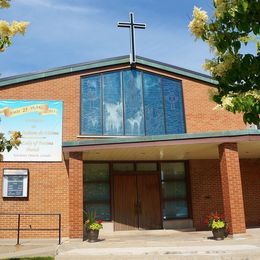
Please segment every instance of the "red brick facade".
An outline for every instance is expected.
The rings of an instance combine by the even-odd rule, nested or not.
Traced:
[[[232,150],[225,151],[221,147],[221,172],[218,160],[190,160],[191,195],[192,199],[192,212],[195,229],[205,229],[203,222],[204,216],[214,209],[225,212],[229,218],[235,219],[235,225],[231,226],[232,232],[244,232],[243,219],[243,197],[244,199],[246,224],[251,225],[260,225],[260,207],[259,203],[260,191],[259,183],[260,159],[241,161],[241,171],[243,192],[237,193],[236,189],[240,187],[241,183],[239,177],[240,175],[237,152]],[[4,199],[0,196],[0,212],[15,213],[19,212],[30,213],[62,213],[62,237],[83,237],[82,224],[83,214],[82,210],[83,200],[83,161],[80,153],[71,153],[68,161],[63,160],[59,163],[0,163],[0,194],[2,194],[3,168],[28,168],[30,181],[28,199]],[[95,73],[102,70],[67,74],[5,87],[1,87],[0,92],[1,99],[63,100],[63,141],[69,141],[78,140],[77,136],[80,134],[80,77],[88,74]],[[222,111],[213,110],[215,103],[209,100],[208,93],[211,88],[209,84],[189,78],[160,71],[161,74],[182,80],[187,133],[246,129],[241,116]],[[39,227],[43,227],[48,224],[56,227],[56,220],[43,219],[24,221],[28,224]],[[8,225],[16,226],[16,218],[0,216],[0,229]],[[47,232],[33,233],[34,237],[41,237],[56,236],[56,233]],[[0,237],[14,237],[14,232],[0,232]],[[137,64],[137,68],[155,72],[159,71]],[[106,70],[130,67],[126,65],[111,68]],[[23,236],[32,236],[30,232],[24,232]],[[235,204],[235,208],[231,207],[230,203]],[[225,194],[222,199],[222,188]],[[228,158],[233,158],[234,163]],[[223,204],[223,199],[228,201]],[[235,218],[237,213],[239,218]],[[231,177],[232,179],[223,179]]]
[[[260,180],[260,160],[258,159],[244,159],[240,160],[240,168],[242,181],[243,195],[244,205],[246,224],[248,227],[252,227],[259,226],[260,224]]]
[[[191,191],[192,207],[192,214],[194,225],[197,230],[204,230],[206,227],[204,223],[205,218],[209,213],[213,211],[217,211],[223,214],[223,203],[221,183],[220,173],[219,166],[219,160],[190,160],[189,164],[190,168]]]
[[[244,210],[243,193],[242,189],[240,169],[238,152],[236,143],[224,143],[219,146],[220,168],[221,181],[222,187],[223,199],[224,213],[229,224],[229,230],[231,234],[238,233],[245,233],[245,217]]]
[[[67,170],[64,163],[59,163],[0,163],[0,192],[1,196],[0,201],[0,213],[62,213],[62,235],[67,238],[68,234],[69,218],[68,212],[69,208],[68,193],[69,195],[68,186],[69,180]],[[2,196],[2,191],[3,169],[6,168],[29,168],[29,195],[27,199],[4,198]],[[30,224],[32,228],[58,228],[58,218],[45,216],[39,217],[28,217],[23,216],[21,219],[21,227],[30,228]],[[58,237],[58,231],[22,231],[21,237],[33,236],[40,237]],[[17,228],[17,216],[4,216],[0,215],[0,228]],[[16,232],[6,232],[0,231],[0,237],[5,237],[16,236]]]
[[[83,219],[83,166],[82,153],[70,153],[69,162],[69,236],[72,238],[83,237],[83,227],[82,229],[83,223],[82,224]]]

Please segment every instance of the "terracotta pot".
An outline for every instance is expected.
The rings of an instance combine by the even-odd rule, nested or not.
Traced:
[[[226,230],[225,228],[222,228],[218,229],[214,229],[212,230],[213,236],[215,240],[224,240],[225,234],[226,234]]]
[[[87,236],[88,242],[93,243],[93,242],[97,242],[98,240],[99,230],[94,230],[88,229],[87,232]]]

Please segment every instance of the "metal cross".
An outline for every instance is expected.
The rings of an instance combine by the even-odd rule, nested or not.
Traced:
[[[130,12],[129,14],[129,18],[130,22],[118,22],[118,27],[129,28],[130,36],[130,47],[131,51],[130,56],[130,64],[133,65],[136,63],[136,56],[135,39],[135,30],[133,29],[144,29],[146,28],[146,24],[142,23],[135,23],[134,20],[134,13]]]

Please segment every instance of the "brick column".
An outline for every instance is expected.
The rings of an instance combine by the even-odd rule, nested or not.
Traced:
[[[82,153],[76,152],[72,152],[74,153],[69,153],[69,238],[83,238],[83,166]]]
[[[230,234],[246,233],[245,220],[244,206],[243,199],[243,194],[241,182],[241,178],[239,161],[239,157],[236,143],[224,143],[219,145],[219,150],[220,168],[222,189],[223,195],[224,213],[228,222]]]

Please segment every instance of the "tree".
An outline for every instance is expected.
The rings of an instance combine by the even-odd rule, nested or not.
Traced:
[[[217,89],[212,95],[212,99],[222,108],[234,113],[241,112],[245,123],[254,124],[259,124],[260,120],[259,116],[260,112],[260,78],[259,74],[260,68],[260,43],[259,39],[260,29],[260,5],[258,0],[214,0],[214,17],[209,20],[207,13],[199,8],[195,6],[193,12],[193,19],[189,24],[189,28],[197,40],[200,39],[207,43],[214,54],[214,58],[206,61],[204,65],[204,69],[209,71],[214,79],[218,82]],[[249,43],[254,44],[256,48],[255,53],[245,53],[246,47]]]
[[[10,46],[12,42],[12,38],[17,34],[24,34],[29,23],[27,22],[21,22],[13,21],[12,23],[8,23],[8,22],[4,20],[0,20],[0,52],[2,52],[6,50],[6,48]],[[21,140],[20,139],[22,136],[20,132],[13,132],[10,139],[6,139],[3,133],[0,133],[0,160],[1,162],[3,158],[1,154],[3,152],[6,150],[9,152],[13,148],[17,148],[21,144]],[[0,0],[0,8],[9,8],[10,6],[10,0]]]
[[[5,51],[7,47],[9,47],[12,43],[12,39],[16,34],[20,34],[24,35],[24,34],[29,23],[27,22],[21,21],[23,22],[12,21],[14,22],[10,23],[4,20],[0,20],[0,52],[1,52]],[[10,0],[0,0],[0,8],[9,8],[10,6]]]
[[[16,150],[21,143],[21,141],[20,139],[22,136],[20,132],[13,132],[10,139],[8,140],[5,138],[3,133],[0,133],[0,160],[1,162],[3,158],[1,154],[3,152],[6,150],[8,151],[8,152],[12,150],[12,148],[16,148]]]

